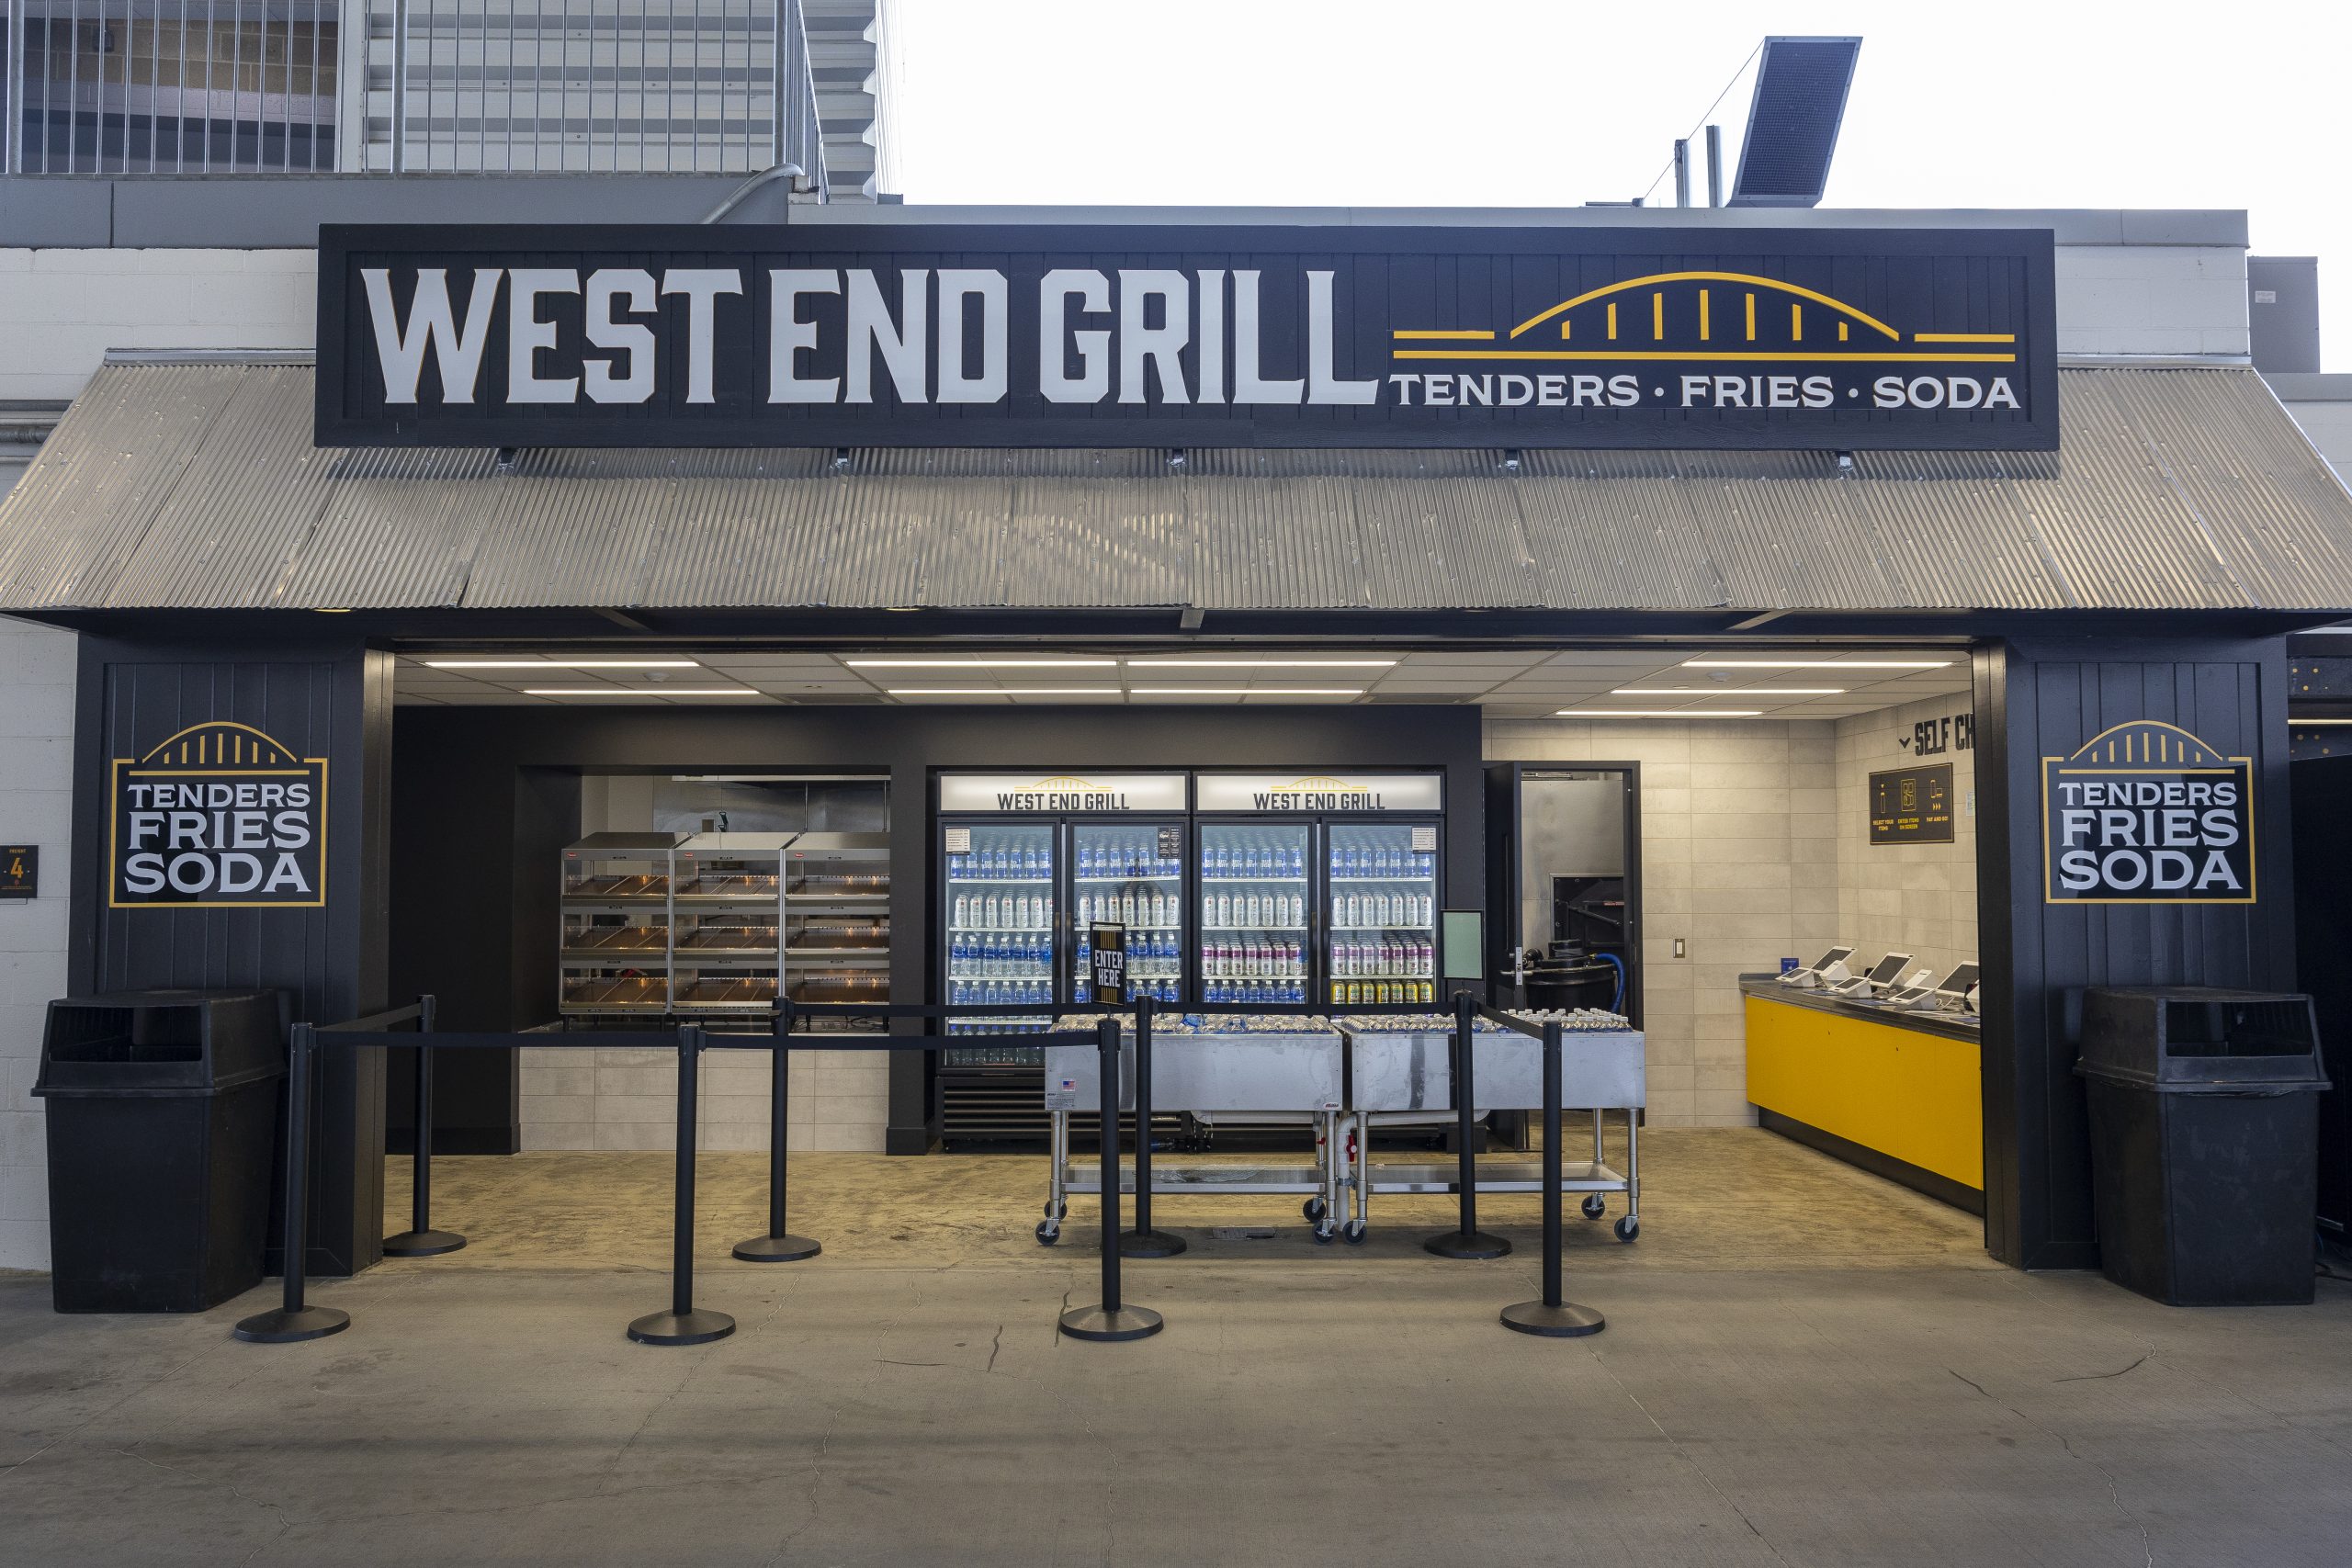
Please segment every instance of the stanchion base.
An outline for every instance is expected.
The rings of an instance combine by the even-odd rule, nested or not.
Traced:
[[[1555,1337],[1574,1337],[1596,1334],[1605,1327],[1605,1316],[1595,1309],[1569,1302],[1552,1307],[1537,1300],[1512,1304],[1500,1311],[1500,1321],[1506,1327],[1529,1335]]]
[[[234,1337],[246,1342],[274,1344],[300,1342],[331,1336],[347,1328],[351,1321],[348,1314],[338,1309],[311,1305],[289,1312],[280,1307],[242,1319],[233,1329]]]
[[[1121,1232],[1118,1244],[1121,1256],[1128,1258],[1155,1258],[1172,1257],[1186,1252],[1189,1243],[1172,1233],[1153,1229]]]
[[[805,1259],[820,1254],[821,1245],[818,1241],[792,1235],[757,1236],[737,1244],[732,1250],[732,1256],[741,1260],[755,1262],[783,1262]]]
[[[1424,1244],[1424,1249],[1433,1255],[1448,1258],[1478,1260],[1498,1258],[1512,1251],[1511,1244],[1505,1238],[1485,1232],[1464,1232],[1456,1230],[1431,1236]]]
[[[385,1237],[381,1244],[382,1254],[388,1257],[429,1257],[449,1253],[464,1248],[468,1239],[462,1235],[437,1230],[412,1231]]]
[[[656,1345],[691,1346],[711,1342],[733,1334],[737,1324],[729,1314],[706,1309],[695,1309],[686,1313],[661,1312],[641,1317],[628,1325],[628,1337],[637,1342]]]
[[[1142,1338],[1159,1332],[1164,1324],[1160,1314],[1150,1310],[1125,1305],[1110,1312],[1098,1305],[1069,1308],[1059,1318],[1060,1332],[1071,1337],[1090,1341],[1123,1341]]]

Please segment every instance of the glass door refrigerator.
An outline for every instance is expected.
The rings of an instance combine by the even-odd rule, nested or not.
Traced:
[[[1006,820],[977,825],[944,824],[941,907],[944,928],[939,950],[945,963],[942,999],[952,1005],[1036,1007],[1035,1014],[950,1021],[950,1032],[981,1035],[1035,1032],[1048,1027],[1059,993],[1057,822]]]
[[[962,1146],[1045,1140],[1041,1051],[992,1043],[990,1037],[1043,1031],[1066,1006],[1093,1006],[1089,925],[1099,919],[1125,925],[1129,997],[1148,992],[1174,1005],[1184,994],[1188,782],[1185,775],[943,774],[937,783],[938,1000],[953,1005],[1006,1005],[1037,1010],[997,1018],[949,1021],[947,1032],[971,1037],[971,1044],[944,1053],[937,1079],[943,1138]]]
[[[1069,996],[1079,1006],[1113,1001],[1093,996],[1091,929],[1096,922],[1123,924],[1126,932],[1126,1001],[1146,995],[1172,1005],[1183,997],[1185,829],[1182,819],[1074,822],[1070,826],[1071,956]]]
[[[1241,821],[1204,821],[1200,826],[1198,997],[1208,1003],[1257,1003],[1275,1009],[1305,1005],[1312,993],[1312,942],[1314,824],[1308,820],[1270,819]]]
[[[1382,1003],[1435,1005],[1436,928],[1442,897],[1442,776],[1435,773],[1202,773],[1195,780],[1199,835],[1197,980],[1199,1000],[1320,1011]]]
[[[1434,822],[1334,820],[1327,825],[1324,865],[1325,996],[1332,1009],[1366,1005],[1436,1004],[1436,916],[1442,906],[1439,837]]]

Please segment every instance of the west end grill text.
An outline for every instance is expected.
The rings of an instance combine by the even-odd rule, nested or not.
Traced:
[[[881,393],[901,405],[997,405],[1014,394],[1012,279],[991,268],[679,268],[483,267],[416,269],[404,310],[389,267],[358,268],[385,406],[394,409],[424,403],[428,365],[443,407],[492,400],[508,409],[642,404],[655,400],[667,355],[688,407],[734,400],[718,372],[723,345],[744,329],[747,289],[767,292],[764,400],[767,405],[874,405]],[[1216,405],[1611,410],[2022,412],[2022,377],[1948,368],[1886,374],[1865,355],[1832,370],[1407,371],[1363,377],[1338,368],[1335,272],[1315,268],[1269,280],[1261,269],[1062,268],[1046,270],[1035,288],[1035,395],[1054,405]],[[1270,294],[1304,286],[1304,355],[1291,333],[1265,321]],[[503,375],[485,387],[485,366],[500,335]]]

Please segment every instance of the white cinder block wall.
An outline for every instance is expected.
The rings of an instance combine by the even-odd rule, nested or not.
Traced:
[[[48,1000],[65,995],[76,638],[68,633],[0,616],[0,841],[35,843],[40,850],[40,897],[31,902],[0,902],[0,1268],[46,1269],[50,1263],[44,1123],[40,1102],[31,1097]],[[0,489],[16,477],[0,470]]]
[[[310,349],[315,339],[316,260],[311,250],[65,250],[0,248],[0,324],[6,347],[0,354],[0,400],[57,400],[74,398],[110,349]]]

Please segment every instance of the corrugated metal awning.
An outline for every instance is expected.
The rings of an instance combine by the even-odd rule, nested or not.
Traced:
[[[100,370],[0,511],[0,610],[667,607],[1737,610],[2352,608],[2352,502],[2254,371],[2237,367],[2067,369],[2061,374],[2064,446],[2059,454],[1860,453],[1843,469],[1834,453],[1617,452],[1385,451],[1137,451],[854,450],[526,450],[503,472],[489,451],[320,450],[311,445],[311,369],[300,364],[122,364]]]

